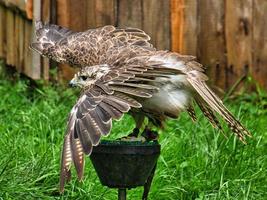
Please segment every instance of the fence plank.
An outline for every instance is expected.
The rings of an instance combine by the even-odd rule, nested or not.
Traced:
[[[117,1],[115,0],[108,0],[110,1],[102,0],[90,0],[88,1],[87,2],[87,26],[90,28],[94,28],[106,25],[116,25],[117,7]]]
[[[19,39],[20,41],[19,34],[19,19],[22,17],[17,14],[15,14],[14,17],[15,17],[14,24],[14,31],[15,37],[13,38],[14,42],[14,66],[15,66],[17,71],[20,71],[19,58]]]
[[[83,31],[87,29],[86,22],[86,13],[88,12],[86,9],[87,0],[79,0],[79,2],[78,4],[76,0],[69,0],[69,7],[70,5],[69,13],[65,13],[69,16],[70,20],[69,21],[69,26],[72,30],[79,31]]]
[[[152,0],[148,1],[144,0],[143,2],[142,0],[143,14],[143,29],[150,35],[152,39],[151,42],[159,49],[170,49],[170,4],[169,0]]]
[[[67,14],[68,12],[69,14],[69,9],[68,2],[70,1],[66,0],[58,0],[57,3],[57,24],[61,25],[62,26],[67,27],[69,24],[69,20],[70,20]]]
[[[41,77],[41,55],[38,53],[34,51],[32,53],[32,74],[31,78],[36,79],[40,79]],[[41,20],[41,1],[39,0],[34,0],[33,3],[33,13],[32,34],[32,38],[30,38],[31,40],[36,41],[35,29],[35,22]]]
[[[225,82],[226,60],[225,53],[226,51],[224,35],[224,1],[212,0],[203,0],[198,6],[199,32],[198,37],[197,52],[197,56],[200,62],[207,68],[207,72],[211,80],[211,82],[222,88],[226,88]]]
[[[78,4],[77,1],[73,0],[58,0],[57,3],[57,23],[62,26],[70,28],[75,31],[82,31],[86,29],[86,13],[88,12],[86,9],[86,0],[80,0]]]
[[[9,10],[7,10],[6,21],[6,40],[7,44],[6,48],[7,52],[6,59],[7,64],[10,65],[15,66],[15,39],[14,41],[15,35],[15,29],[14,31],[15,25],[15,16],[13,11]]]
[[[50,23],[51,17],[51,0],[42,0],[42,4],[41,11],[42,9],[41,17],[43,22],[46,23]],[[42,69],[42,78],[47,81],[49,80],[49,76],[50,62],[48,58],[41,57]]]
[[[17,69],[20,71],[18,72],[22,72],[24,68],[24,40],[25,24],[25,20],[21,17],[19,17],[18,28],[19,26],[19,37],[18,52],[19,52],[18,55],[18,64]]]
[[[254,77],[255,80],[259,83],[262,88],[263,86],[266,90],[267,88],[267,78],[266,80],[267,74],[267,31],[266,27],[267,21],[267,2],[264,0],[255,0],[253,4],[254,11],[253,12],[253,65],[252,73]]]
[[[118,14],[118,27],[129,27],[142,28],[142,1],[140,0],[120,0],[119,2],[118,9],[119,7]]]
[[[25,1],[26,3],[25,9],[26,11],[26,15],[28,19],[33,19],[33,5],[34,7],[33,3],[34,4],[33,0],[29,0]]]
[[[30,21],[26,20],[25,19],[24,28],[24,67],[23,74],[24,72],[27,76],[32,77],[33,74],[32,69],[32,50],[29,49],[30,41],[31,43],[32,33],[32,23]]]
[[[226,9],[225,14],[226,18],[225,21],[226,25],[225,29],[226,35],[227,59],[228,60],[227,81],[228,85],[232,85],[241,77],[247,74],[252,65],[252,52],[251,48],[252,32],[252,0],[234,1],[230,0],[226,0]]]
[[[184,32],[184,9],[185,4],[184,0],[171,0],[171,37],[172,41],[171,46],[172,51],[175,51],[181,53],[183,46],[183,42],[185,38],[182,36],[184,36],[183,32]]]
[[[5,26],[6,22],[6,9],[0,5],[0,25],[1,23],[0,30],[0,58],[5,58],[6,54],[6,29],[5,31],[6,24]]]
[[[197,1],[193,0],[171,0],[171,47],[172,51],[175,51],[184,54],[196,55],[197,45]]]

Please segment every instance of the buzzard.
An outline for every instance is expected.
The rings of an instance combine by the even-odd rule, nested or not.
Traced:
[[[228,125],[232,131],[245,144],[245,137],[251,135],[238,120],[234,117],[217,96],[206,84],[208,78],[204,73],[204,68],[200,63],[196,62],[195,57],[167,51],[156,50],[149,41],[150,37],[142,30],[135,28],[117,28],[110,25],[81,32],[75,32],[57,25],[36,22],[36,40],[31,44],[31,48],[42,55],[61,63],[67,63],[81,69],[74,76],[70,84],[81,88],[81,94],[69,115],[67,129],[64,140],[61,163],[60,190],[64,191],[64,183],[70,179],[70,166],[73,162],[79,179],[83,177],[84,159],[84,154],[90,155],[94,146],[98,145],[101,137],[109,134],[112,127],[112,120],[118,120],[122,118],[124,113],[128,113],[135,119],[136,127],[130,136],[138,137],[140,128],[147,122],[143,134],[148,140],[153,138],[152,127],[163,128],[165,121],[169,118],[177,118],[180,112],[186,111],[195,122],[196,118],[193,106],[195,103],[199,106],[204,115],[214,127],[223,130],[215,113],[219,115]]]

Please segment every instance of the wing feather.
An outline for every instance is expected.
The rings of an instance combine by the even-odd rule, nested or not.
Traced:
[[[229,127],[236,135],[241,141],[245,143],[245,136],[247,136],[251,137],[251,135],[238,120],[236,120],[232,114],[230,112],[223,104],[221,100],[215,95],[215,93],[210,90],[204,81],[199,80],[195,75],[189,74],[188,79],[187,79],[191,84],[193,87],[206,103],[214,110],[219,114],[221,115],[224,120],[225,120]]]
[[[70,137],[71,143],[71,147],[72,159],[76,170],[77,176],[78,174],[78,179],[81,180],[83,176],[84,168],[84,162],[83,149],[81,145],[81,143],[79,139],[74,137],[74,134],[71,134],[71,139]]]
[[[99,105],[100,108],[106,112],[114,119],[119,120],[123,115],[124,114],[120,111],[116,109],[108,104],[104,102],[101,102]]]
[[[65,183],[69,181],[71,178],[71,173],[70,168],[72,161],[71,147],[70,142],[70,134],[67,134],[64,138],[63,148],[61,160],[60,180],[60,192],[62,192],[64,191],[64,187]]]
[[[149,91],[150,90],[140,89],[129,87],[115,86],[111,86],[109,87],[115,91],[130,95],[131,95],[144,98],[148,98],[152,97],[153,92]]]
[[[81,119],[77,119],[75,125],[75,129],[77,133],[79,139],[81,143],[84,153],[88,155],[91,153],[92,149],[92,142],[89,134],[87,130],[87,129],[83,123]]]

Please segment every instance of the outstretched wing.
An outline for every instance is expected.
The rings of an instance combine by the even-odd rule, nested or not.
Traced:
[[[179,73],[179,70],[163,68],[159,65],[155,63],[148,63],[150,67],[131,65],[117,69],[111,67],[109,72],[97,80],[91,88],[83,90],[82,94],[72,109],[69,116],[67,132],[64,141],[61,164],[60,187],[60,191],[63,191],[65,182],[70,180],[70,165],[73,162],[80,180],[83,175],[84,158],[83,153],[90,155],[94,146],[98,145],[101,137],[109,134],[112,127],[112,119],[118,120],[122,118],[123,114],[128,112],[132,108],[141,108],[142,106],[137,99],[144,98],[151,98],[154,92],[158,91],[158,88],[152,85],[151,83],[155,77],[162,76],[162,73],[168,74]],[[144,83],[139,83],[142,78]],[[146,75],[146,79],[142,77]]]
[[[90,155],[93,146],[95,146],[99,143],[101,135],[106,135],[110,132],[112,125],[112,119],[116,119],[119,120],[123,115],[123,113],[128,112],[131,106],[134,107],[140,107],[141,105],[136,101],[132,99],[127,99],[123,97],[119,98],[118,96],[108,94],[103,90],[96,86],[95,88],[85,91],[78,100],[72,109],[69,117],[67,133],[64,140],[64,145],[62,154],[61,167],[60,190],[63,191],[65,181],[70,180],[70,166],[72,162],[73,162],[80,180],[83,176],[84,154]]]
[[[75,32],[61,26],[50,24],[43,24],[39,21],[35,23],[36,31],[35,29],[36,39],[29,47],[44,56],[45,56],[58,62],[70,64],[74,66],[83,67],[96,65],[100,63],[110,63],[106,59],[111,55],[122,55],[117,53],[117,49],[122,47],[133,46],[142,48],[147,50],[154,51],[153,45],[149,43],[150,37],[142,30],[135,28],[130,28],[120,29],[113,26],[106,26],[88,30],[83,32]],[[128,54],[130,49],[128,49],[125,54]],[[112,59],[119,58],[120,57],[113,57]]]

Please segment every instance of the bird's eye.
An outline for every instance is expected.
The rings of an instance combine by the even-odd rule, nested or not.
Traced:
[[[83,76],[85,75],[79,77],[84,81],[87,79],[87,76]]]

